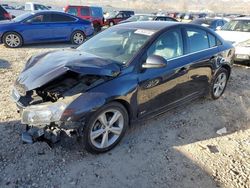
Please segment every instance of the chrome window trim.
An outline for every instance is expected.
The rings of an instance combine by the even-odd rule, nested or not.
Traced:
[[[168,59],[166,60],[169,61],[170,61],[178,59],[191,55],[195,54],[209,50],[214,49],[219,47],[217,46],[209,48],[202,50],[201,50],[194,52],[189,53],[176,57]]]

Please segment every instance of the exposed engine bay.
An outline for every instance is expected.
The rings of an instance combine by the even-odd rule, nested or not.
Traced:
[[[63,98],[68,96],[72,96],[79,93],[83,92],[100,84],[108,79],[109,78],[104,76],[88,75],[81,75],[81,74],[70,71],[69,71],[64,74],[48,83],[34,90],[26,92],[26,96],[22,96],[20,99],[22,106],[26,106],[38,104],[45,102],[56,102],[58,99]]]

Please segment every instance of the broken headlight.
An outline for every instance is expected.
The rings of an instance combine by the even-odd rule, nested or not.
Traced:
[[[61,116],[66,108],[67,106],[68,105],[62,102],[56,102],[54,103],[44,104],[40,105],[36,105],[30,106],[24,109],[22,113],[22,118],[21,122],[24,124],[35,125],[42,125],[49,124],[52,122],[57,122],[60,120]]]

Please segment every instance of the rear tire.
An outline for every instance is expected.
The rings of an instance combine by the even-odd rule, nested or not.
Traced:
[[[80,45],[84,43],[82,42],[84,42],[86,38],[85,34],[81,31],[76,31],[72,33],[71,39],[71,43],[73,44]]]
[[[82,143],[86,150],[92,153],[101,153],[109,151],[113,148],[120,142],[124,135],[128,126],[129,119],[127,111],[123,105],[117,102],[112,102],[105,105],[95,112],[89,119],[86,123],[84,128],[83,133]]]
[[[21,36],[22,35],[17,34],[19,33],[13,32],[8,32],[4,34],[3,38],[3,42],[6,47],[11,48],[17,48],[22,46],[23,44],[23,40]]]
[[[111,27],[115,25],[113,21],[109,22],[109,27]]]
[[[228,79],[229,77],[229,73],[227,69],[223,68],[221,68],[216,74],[213,79],[212,82],[211,86],[210,87],[210,91],[209,96],[210,98],[215,100],[221,97],[223,94],[226,88]]]

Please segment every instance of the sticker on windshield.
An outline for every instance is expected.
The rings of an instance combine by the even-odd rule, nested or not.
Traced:
[[[137,29],[139,30],[137,30],[133,33],[138,34],[150,36],[154,34],[156,32],[151,30]]]

